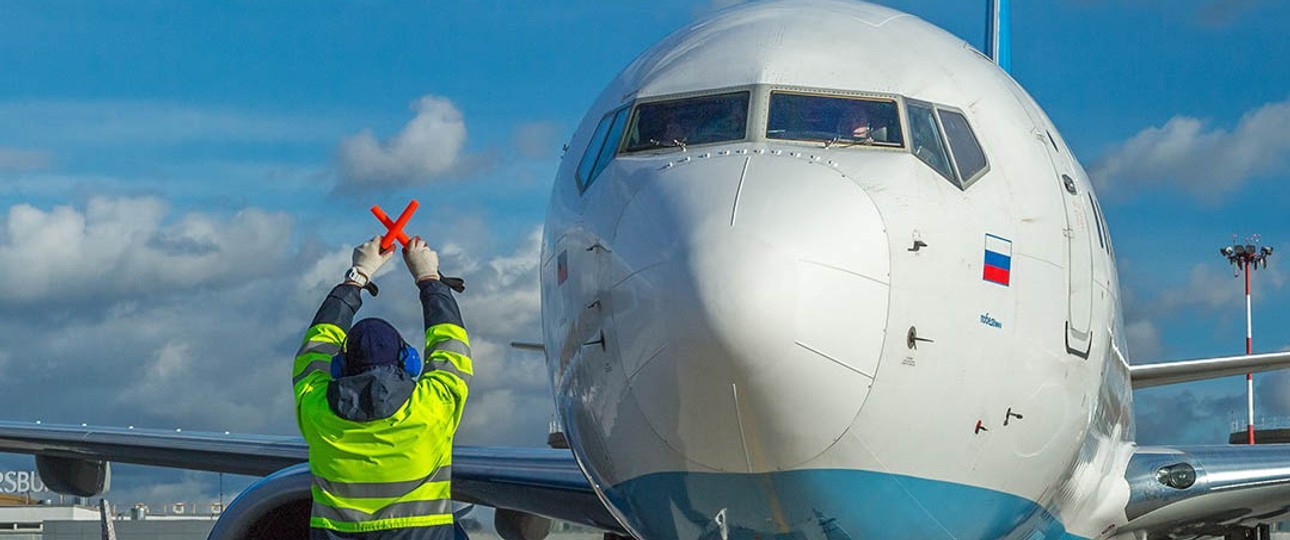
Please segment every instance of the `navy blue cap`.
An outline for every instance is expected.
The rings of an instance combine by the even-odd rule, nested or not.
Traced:
[[[346,375],[357,374],[376,366],[385,365],[399,365],[401,361],[401,354],[404,343],[398,332],[390,323],[378,318],[366,318],[353,325],[347,337],[345,352]]]

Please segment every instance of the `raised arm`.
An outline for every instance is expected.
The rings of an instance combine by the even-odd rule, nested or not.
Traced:
[[[452,402],[455,409],[455,421],[459,419],[468,391],[468,384],[474,372],[468,337],[458,306],[450,288],[439,280],[437,255],[419,236],[411,240],[404,251],[405,261],[417,284],[422,305],[426,339],[426,367],[422,377],[429,380],[444,399]]]
[[[360,293],[362,289],[356,284],[347,282],[335,286],[322,303],[304,337],[303,342],[295,358],[293,372],[293,386],[297,386],[307,378],[321,372],[323,380],[330,379],[330,363],[334,355],[340,352],[347,332],[351,326],[355,314],[362,304]]]
[[[322,303],[304,337],[303,342],[295,357],[292,373],[293,388],[297,400],[310,390],[325,385],[331,379],[330,368],[332,357],[340,352],[355,315],[362,305],[360,293],[380,267],[393,256],[393,250],[381,254],[379,247],[379,238],[375,238],[355,248],[353,256],[353,266],[346,274],[344,282],[334,287]]]

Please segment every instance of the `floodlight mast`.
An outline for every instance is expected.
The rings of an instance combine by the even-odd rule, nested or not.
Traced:
[[[1250,271],[1257,268],[1261,265],[1266,269],[1267,259],[1273,252],[1273,248],[1268,246],[1261,247],[1251,244],[1234,244],[1220,249],[1220,254],[1227,258],[1231,264],[1237,266],[1244,275],[1245,285],[1246,313],[1247,330],[1246,335],[1246,355],[1252,355],[1252,303],[1250,275]],[[1254,397],[1253,393],[1252,372],[1247,372],[1247,401],[1248,417],[1247,432],[1249,445],[1255,445]]]

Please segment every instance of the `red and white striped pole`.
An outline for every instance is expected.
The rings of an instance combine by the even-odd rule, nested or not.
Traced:
[[[1244,260],[1243,265],[1245,281],[1246,311],[1247,318],[1246,355],[1252,355],[1252,319],[1250,277],[1250,261]],[[1248,429],[1248,444],[1255,445],[1254,401],[1252,377],[1252,372],[1247,372]]]
[[[1255,269],[1262,263],[1266,269],[1267,260],[1273,253],[1273,248],[1269,246],[1259,246],[1252,244],[1235,244],[1221,248],[1220,252],[1231,264],[1235,265],[1244,273],[1245,285],[1247,330],[1246,335],[1246,355],[1252,355],[1252,304],[1250,272]],[[1254,395],[1252,371],[1247,373],[1248,437],[1248,444],[1255,445]],[[1256,235],[1253,240],[1258,241]]]

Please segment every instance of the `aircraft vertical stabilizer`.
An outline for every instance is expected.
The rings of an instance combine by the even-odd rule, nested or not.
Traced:
[[[1004,71],[1011,72],[1011,30],[1010,19],[1011,15],[1010,0],[987,0],[986,37],[986,52]]]

